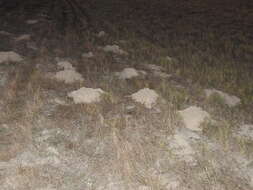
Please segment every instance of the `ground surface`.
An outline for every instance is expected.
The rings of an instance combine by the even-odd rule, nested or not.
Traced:
[[[60,0],[52,4],[47,0],[35,3],[31,0],[18,7],[11,3],[0,10],[0,179],[0,190],[123,190],[127,189],[146,190],[249,190],[253,188],[253,74],[253,22],[252,1],[188,1],[109,0],[101,2],[97,0],[81,2],[83,9],[69,8],[69,4],[56,5]],[[83,15],[82,10],[88,11]]]

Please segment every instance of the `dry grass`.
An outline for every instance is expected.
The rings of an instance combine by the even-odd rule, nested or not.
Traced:
[[[40,148],[36,142],[37,135],[44,130],[59,129],[63,133],[53,136],[41,143],[58,149],[64,161],[69,161],[77,156],[84,157],[89,157],[87,163],[87,172],[82,170],[77,183],[90,179],[88,175],[95,181],[89,189],[94,189],[110,177],[122,182],[126,189],[134,189],[141,185],[153,190],[161,190],[166,189],[163,179],[163,175],[171,172],[179,178],[179,182],[190,189],[221,189],[246,190],[250,189],[247,181],[239,177],[234,170],[236,163],[225,162],[230,157],[234,150],[240,152],[248,158],[252,158],[252,141],[242,138],[233,138],[233,130],[246,121],[252,121],[252,113],[248,111],[243,111],[247,104],[252,105],[252,74],[250,70],[252,46],[243,32],[237,31],[236,40],[229,36],[222,35],[217,31],[206,28],[197,28],[203,20],[197,18],[190,20],[188,25],[178,18],[174,18],[179,24],[172,22],[172,32],[166,33],[171,30],[162,31],[163,26],[155,25],[153,29],[149,30],[150,23],[138,25],[139,19],[144,19],[149,10],[145,8],[140,17],[133,14],[137,19],[126,22],[111,21],[107,16],[113,14],[113,10],[104,11],[106,6],[98,10],[107,20],[110,34],[102,39],[97,38],[91,31],[81,34],[76,32],[71,28],[67,28],[66,33],[60,37],[54,27],[48,29],[43,39],[36,39],[41,45],[39,53],[35,59],[27,59],[24,67],[11,74],[1,97],[1,104],[6,110],[0,113],[0,160],[7,161],[23,152],[30,145],[35,145]],[[205,122],[202,135],[208,140],[200,143],[196,147],[197,166],[176,159],[169,147],[168,137],[172,137],[176,130],[183,128],[182,122],[177,114],[177,110],[182,109],[195,103],[206,109],[219,122],[215,123]],[[84,77],[84,83],[68,85],[46,78],[45,72],[56,72],[55,56],[73,58],[73,64]],[[42,168],[20,166],[17,170],[17,176],[13,176],[12,180],[22,184],[17,188],[24,189],[31,189],[32,183],[36,184],[36,178],[61,186],[65,179],[59,179],[64,176],[70,183],[73,178],[65,176],[55,168],[52,173],[58,175],[51,179],[41,176]],[[162,80],[155,76],[147,76],[126,80],[120,80],[113,76],[113,72],[122,70],[126,65],[142,69],[144,64],[151,64],[161,65],[167,72],[172,74],[172,78]],[[107,92],[100,103],[74,105],[71,99],[66,98],[67,93],[82,86],[97,88],[101,88]],[[155,89],[161,96],[155,108],[149,111],[126,96],[144,87]],[[202,89],[213,87],[238,96],[242,99],[243,103],[241,107],[229,109],[221,98],[216,95],[205,101]],[[121,47],[130,54],[126,57],[107,54],[97,47],[115,43],[119,43]],[[91,59],[82,58],[81,53],[92,51],[96,56]],[[51,100],[55,97],[61,97],[67,105],[59,105]],[[174,4],[179,13],[184,13],[186,5]],[[214,152],[207,142],[214,142],[218,144],[218,149]],[[206,4],[193,3],[195,8],[201,6],[205,10]],[[158,1],[152,4],[164,11]],[[172,60],[165,59],[167,55],[172,56]],[[38,69],[35,64],[45,66]],[[131,110],[126,109],[128,105],[133,106]],[[141,27],[142,33],[135,30]],[[160,41],[168,46],[161,46]],[[153,36],[153,31],[159,33]],[[119,6],[115,4],[112,9]],[[147,34],[142,36],[143,32]]]

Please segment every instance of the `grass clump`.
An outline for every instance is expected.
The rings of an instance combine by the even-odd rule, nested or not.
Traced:
[[[226,121],[223,121],[216,123],[209,121],[208,121],[204,123],[204,125],[203,134],[209,137],[210,138],[214,139],[220,143],[223,146],[224,150],[228,151],[230,148],[230,146],[232,138],[232,127],[230,123]]]

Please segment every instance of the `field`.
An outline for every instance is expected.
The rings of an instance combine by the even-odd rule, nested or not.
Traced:
[[[52,1],[43,0],[39,1],[28,1],[18,6],[14,3],[3,4],[0,8],[0,170],[0,190],[136,190],[248,190],[253,188],[253,26],[253,2],[249,0],[240,1],[232,0],[188,0],[183,1],[161,0],[127,0],[87,1],[77,0],[72,4],[65,0]]]

